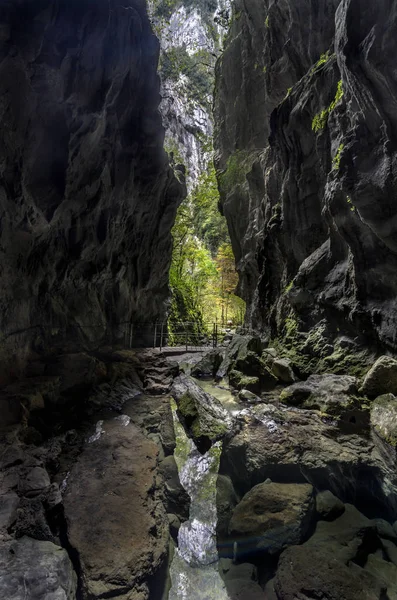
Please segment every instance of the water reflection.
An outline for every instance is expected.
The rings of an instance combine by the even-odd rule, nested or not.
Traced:
[[[172,586],[169,595],[169,600],[229,600],[225,585],[218,571],[218,557],[216,543],[216,483],[221,451],[221,442],[216,443],[204,456],[199,453],[194,444],[187,436],[176,414],[176,404],[172,400],[172,408],[176,438],[175,458],[178,468],[181,483],[191,498],[191,502],[189,520],[181,526],[178,537],[178,547],[171,565],[170,572]]]
[[[194,379],[199,386],[207,393],[219,400],[222,404],[224,408],[234,415],[241,409],[241,405],[236,398],[225,384],[219,383],[215,383],[213,379]]]

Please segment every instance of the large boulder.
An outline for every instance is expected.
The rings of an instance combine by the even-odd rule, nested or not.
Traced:
[[[356,600],[360,598],[367,600],[378,600],[383,589],[394,588],[394,581],[384,582],[379,573],[371,573],[371,569],[361,568],[367,563],[372,564],[371,556],[381,545],[381,540],[377,533],[375,524],[364,516],[351,505],[347,504],[344,513],[333,522],[319,521],[312,537],[303,545],[290,547],[281,555],[276,575],[275,586],[278,597],[287,600],[314,598],[320,597],[329,600]],[[393,570],[395,565],[389,563]]]
[[[382,586],[371,574],[353,563],[348,565],[336,558],[332,552],[321,552],[314,546],[307,547],[303,545],[289,547],[281,556],[276,576],[275,587],[277,598],[284,600],[308,600],[312,598],[321,598],[325,600],[379,600]]]
[[[184,374],[175,379],[171,392],[177,404],[179,414],[188,433],[194,441],[198,449],[203,453],[207,451],[215,441],[219,440],[227,433],[232,431],[233,421],[230,415],[223,407],[219,400],[207,393],[192,379]]]
[[[28,537],[24,537],[18,540],[2,544],[0,551],[0,597],[5,600],[76,600],[77,577],[66,551],[50,542],[34,540]]]
[[[192,367],[191,371],[191,375],[196,378],[207,377],[214,377],[223,361],[223,351],[219,349],[214,349],[204,355],[201,360]]]
[[[377,396],[388,393],[397,394],[397,360],[389,356],[381,356],[378,359],[368,372],[364,379],[360,392],[370,397]]]
[[[314,512],[313,487],[308,484],[289,484],[266,482],[256,486],[248,492],[234,510],[229,526],[229,536],[233,542],[232,546],[237,543],[237,557],[264,552],[271,554],[277,554],[290,545],[302,543],[306,537]]]
[[[282,382],[287,384],[291,384],[295,382],[297,378],[296,377],[293,371],[291,361],[287,359],[275,359],[272,363],[272,371],[275,376]]]
[[[379,435],[390,444],[397,447],[397,397],[390,393],[379,396],[374,401],[371,406],[370,418],[371,424]]]
[[[341,515],[345,510],[345,506],[343,502],[328,490],[325,490],[317,494],[316,499],[316,511],[319,518],[323,520],[331,521],[335,519]]]
[[[220,473],[230,477],[237,493],[242,496],[254,486],[269,478],[273,481],[309,482],[319,490],[329,490],[344,501],[354,501],[359,509],[370,510],[375,514],[381,514],[386,518],[394,518],[397,511],[397,459],[384,442],[368,429],[358,428],[353,424],[323,416],[317,412],[305,411],[269,404],[258,404],[242,410],[239,434],[224,440],[220,464]]]
[[[252,376],[246,375],[240,371],[233,369],[229,374],[229,385],[237,390],[241,391],[245,389],[254,394],[259,394],[261,389],[260,381],[257,376]]]
[[[64,498],[65,514],[68,526],[69,542],[79,555],[83,593],[88,597],[113,597],[144,600],[149,599],[149,588],[155,579],[159,589],[165,582],[165,566],[168,554],[169,536],[168,519],[161,499],[160,478],[156,478],[158,455],[158,446],[146,438],[137,426],[117,418],[104,422],[100,434],[91,438],[71,470]]]
[[[224,358],[216,374],[217,379],[221,379],[227,375],[233,367],[234,363],[239,360],[242,364],[246,359],[249,352],[260,356],[262,351],[262,344],[261,339],[257,336],[247,336],[235,334],[227,348]]]
[[[306,409],[317,410],[327,414],[336,415],[353,408],[357,405],[356,393],[357,395],[358,380],[354,377],[343,375],[326,374],[324,375],[312,375],[304,382],[299,382],[294,384],[283,390],[280,396],[280,400],[284,403]]]

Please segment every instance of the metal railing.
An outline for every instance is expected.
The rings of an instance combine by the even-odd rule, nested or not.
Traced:
[[[161,349],[166,348],[182,348],[186,351],[198,351],[204,348],[214,348],[221,344],[227,336],[230,336],[237,331],[246,332],[241,326],[232,325],[228,326],[215,322],[171,322],[167,321],[151,322],[144,322],[131,321],[117,323],[97,325],[74,324],[68,328],[45,326],[41,324],[22,328],[20,324],[10,324],[6,331],[2,331],[3,338],[17,345],[29,340],[31,344],[36,345],[35,340],[41,340],[40,344],[64,347],[85,348],[92,351],[101,347],[106,346],[117,348],[150,347]]]

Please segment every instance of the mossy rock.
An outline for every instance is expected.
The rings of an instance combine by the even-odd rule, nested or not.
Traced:
[[[184,418],[190,418],[194,419],[198,416],[198,412],[197,407],[191,395],[187,392],[180,397],[178,401],[178,409],[181,414]]]
[[[331,373],[342,375],[349,375],[361,378],[368,371],[368,367],[374,356],[366,349],[362,349],[351,340],[341,337],[330,343],[334,338],[334,332],[329,330],[326,321],[320,323],[314,328],[307,332],[300,331],[298,321],[294,318],[290,317],[286,319],[284,333],[270,343],[276,348],[280,358],[289,359],[293,369],[302,380],[312,374]]]
[[[176,402],[178,414],[183,425],[189,437],[193,439],[199,451],[203,453],[207,452],[214,442],[222,439],[233,427],[233,422],[229,414],[218,400],[206,392],[191,378],[184,375],[182,375],[175,379],[173,387],[171,392]]]
[[[246,389],[256,394],[260,393],[260,381],[258,377],[245,375],[241,372],[237,370],[232,370],[229,374],[229,382],[231,386],[239,390]]]
[[[280,395],[280,401],[284,403],[304,409],[320,411],[322,413],[334,416],[339,416],[349,411],[360,408],[361,400],[357,395],[358,380],[352,376],[329,374],[320,375],[316,374],[309,377],[307,381],[293,384],[284,390]]]

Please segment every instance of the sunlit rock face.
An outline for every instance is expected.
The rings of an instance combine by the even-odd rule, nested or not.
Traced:
[[[162,0],[151,0],[149,4],[151,8],[151,16],[160,42],[162,55],[160,72],[161,76],[161,93],[162,99],[160,108],[166,133],[165,146],[168,152],[172,152],[175,165],[181,161],[186,165],[186,178],[189,191],[193,188],[202,172],[206,169],[210,156],[210,148],[213,135],[212,94],[215,59],[219,54],[225,29],[218,17],[219,13],[230,14],[229,0],[204,0],[199,3],[183,0],[168,17],[166,9],[162,11],[157,8],[167,4]],[[179,53],[185,50],[189,59],[185,60]]]
[[[160,99],[157,67],[159,44],[152,31],[143,0],[92,2],[85,0],[62,2],[17,0],[2,2],[0,18],[0,120],[2,131],[0,150],[0,244],[1,260],[0,325],[3,336],[1,347],[6,357],[15,352],[20,357],[28,348],[43,349],[58,342],[113,339],[121,333],[118,324],[130,321],[151,321],[163,316],[168,295],[168,272],[171,254],[171,229],[184,189],[175,177],[163,148],[164,133],[158,109]]]
[[[397,317],[396,294],[397,240],[396,168],[397,144],[395,135],[397,84],[392,50],[396,33],[397,7],[387,0],[372,4],[364,0],[300,1],[253,0],[249,3],[236,0],[236,8],[224,55],[218,63],[215,108],[217,162],[223,209],[228,222],[240,277],[240,291],[248,304],[248,323],[275,336],[285,336],[285,318],[293,319],[296,329],[310,334],[321,321],[325,338],[332,341],[341,334],[395,350]]]

